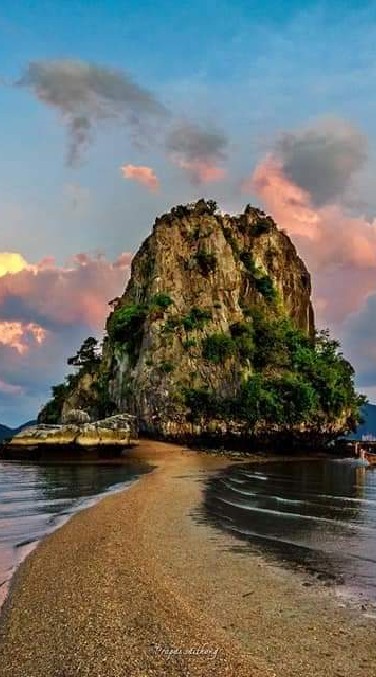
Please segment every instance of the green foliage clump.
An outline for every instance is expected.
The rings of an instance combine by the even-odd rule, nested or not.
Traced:
[[[219,365],[231,354],[237,355],[241,363],[246,359],[252,364],[253,374],[244,380],[237,395],[232,398],[222,399],[215,393],[204,388],[191,388],[185,391],[185,400],[193,418],[228,417],[246,423],[252,430],[258,425],[277,425],[283,428],[304,424],[317,428],[341,421],[342,433],[354,428],[360,419],[360,408],[365,400],[356,393],[354,386],[354,371],[340,351],[338,342],[332,340],[327,332],[320,332],[314,337],[310,337],[296,327],[288,317],[268,316],[259,310],[254,310],[249,322],[237,323],[231,326],[229,335],[215,334],[205,339],[203,345],[203,356]]]
[[[184,340],[182,343],[184,349],[187,350],[188,350],[197,346],[197,341],[194,339],[189,338],[189,339]]]
[[[218,210],[218,205],[216,201],[212,200],[206,200],[202,198],[195,202],[190,205],[192,213],[195,215],[200,216],[207,215],[212,216],[216,214]]]
[[[109,319],[107,327],[110,339],[115,343],[123,345],[126,349],[133,363],[137,358],[138,350],[142,339],[144,328],[144,324],[149,310],[147,306],[143,304],[118,307],[112,314]]]
[[[216,364],[220,364],[223,363],[236,352],[236,343],[228,334],[222,333],[216,333],[206,337],[203,341],[203,349],[202,353],[204,358],[205,359]]]
[[[206,323],[212,319],[211,311],[197,307],[192,307],[188,314],[184,316],[174,316],[167,318],[162,331],[169,333],[174,331],[178,328],[182,328],[186,331],[191,331],[203,328]]]
[[[55,385],[51,388],[52,392],[52,397],[43,407],[38,416],[38,423],[55,424],[59,423],[64,402],[69,392],[69,386],[67,382]]]
[[[163,332],[168,333],[175,331],[175,329],[181,326],[182,322],[182,318],[179,316],[171,316],[173,317],[168,317],[163,327]]]
[[[277,294],[272,280],[269,275],[263,273],[261,269],[257,267],[257,266],[251,253],[244,250],[240,255],[240,259],[243,263],[250,277],[251,277],[258,292],[262,294],[266,300],[270,303],[274,302],[277,298]]]
[[[318,397],[313,385],[296,374],[283,374],[278,377],[267,377],[258,373],[246,381],[241,390],[239,401],[239,411],[243,419],[253,427],[259,422],[281,425],[294,425],[302,422],[307,423],[313,422],[318,408]]]
[[[193,257],[197,262],[200,270],[203,275],[207,276],[211,273],[215,272],[217,265],[217,259],[216,255],[205,250],[201,248]]]
[[[187,204],[188,205],[177,205],[171,209],[171,216],[178,218],[183,218],[188,217],[192,215],[199,216],[208,215],[212,216],[216,214],[218,210],[218,206],[217,202],[213,200],[208,200],[200,199],[196,202]]]
[[[211,311],[203,309],[196,307],[192,307],[190,311],[186,316],[181,319],[181,324],[186,331],[189,331],[197,329],[202,329],[206,323],[212,319]]]
[[[93,337],[89,337],[83,341],[82,345],[74,356],[67,359],[67,364],[78,368],[84,371],[92,371],[96,369],[100,362],[100,353],[97,339]]]
[[[186,217],[190,216],[191,210],[191,206],[189,205],[177,205],[171,209],[171,214],[172,216],[180,219]]]
[[[191,387],[189,388],[184,388],[182,393],[185,404],[190,408],[190,420],[197,421],[203,418],[207,418],[225,416],[229,414],[228,402],[219,397],[208,388],[202,387]]]
[[[263,275],[260,277],[255,277],[255,284],[256,288],[264,297],[270,303],[276,300],[277,294],[272,280],[269,275]]]
[[[174,369],[174,365],[170,362],[168,361],[164,361],[159,364],[159,368],[162,372],[166,374],[171,373]]]
[[[237,352],[240,359],[243,360],[253,361],[255,349],[253,327],[250,323],[242,322],[231,325],[230,332],[232,339],[235,343]]]
[[[259,236],[265,234],[267,234],[271,232],[273,228],[273,221],[267,217],[264,218],[259,220],[258,220],[253,223],[253,226],[252,231],[254,235]]]
[[[244,215],[252,217],[251,228],[252,226],[252,234],[256,236],[269,233],[275,228],[275,224],[272,218],[266,215],[264,211],[253,207],[249,204],[245,206]]]
[[[169,295],[163,292],[160,292],[156,294],[151,298],[150,303],[151,308],[155,308],[153,307],[159,308],[165,310],[169,308],[173,303],[173,301]]]
[[[110,339],[116,342],[126,342],[131,340],[132,335],[139,332],[142,328],[147,315],[147,306],[143,305],[131,305],[118,307],[112,314],[109,319],[107,328]]]
[[[79,385],[81,378],[86,374],[92,374],[92,390],[80,392],[80,408],[88,410],[98,419],[112,414],[116,407],[109,397],[109,376],[100,370],[101,360],[101,352],[97,340],[92,337],[88,337],[74,356],[67,359],[67,365],[75,367],[76,371],[67,374],[63,382],[52,387],[52,397],[41,410],[38,416],[39,423],[55,424],[60,422],[64,404]]]

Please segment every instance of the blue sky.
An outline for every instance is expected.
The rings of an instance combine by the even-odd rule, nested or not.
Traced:
[[[375,3],[367,5],[360,11],[356,4],[332,3],[222,2],[144,2],[54,2],[6,2],[0,7],[0,51],[1,75],[6,83],[17,79],[29,60],[69,58],[80,59],[126,70],[179,114],[192,116],[224,127],[231,136],[231,155],[235,175],[251,167],[280,131],[301,125],[322,115],[336,114],[358,125],[374,140],[375,100],[370,98],[370,84],[375,75],[373,52],[375,28]],[[152,216],[175,200],[175,191],[147,199],[120,181],[116,168],[125,161],[144,162],[145,154],[130,148],[127,134],[120,131],[99,134],[82,167],[72,170],[64,167],[64,130],[57,115],[27,93],[4,86],[0,91],[2,122],[0,129],[0,217],[5,226],[3,248],[18,247],[20,234],[22,250],[34,257],[42,253],[43,244],[35,241],[35,228],[49,253],[54,247],[60,259],[79,249],[103,248],[111,256],[121,247],[137,247],[140,231],[146,235]],[[64,186],[77,181],[93,193],[87,214],[72,214]],[[171,182],[171,172],[160,156],[154,154],[151,159]],[[110,216],[113,224],[113,239],[103,238],[103,226]],[[180,185],[176,199],[189,199],[185,187]],[[219,187],[218,199],[226,198],[226,187]],[[132,226],[125,226],[127,212],[132,220]]]
[[[351,2],[197,1],[177,3],[171,0],[143,2],[15,1],[3,0],[0,7],[0,151],[0,252],[18,252],[30,263],[36,263],[45,257],[55,257],[58,266],[68,267],[67,261],[80,252],[102,252],[111,262],[122,252],[133,252],[148,233],[155,216],[173,205],[203,196],[215,197],[226,210],[239,210],[246,201],[261,202],[257,194],[243,195],[239,186],[268,152],[272,152],[280,135],[316,125],[321,118],[336,118],[361,131],[367,139],[367,163],[353,178],[352,209],[373,218],[376,208],[373,180],[375,167],[376,113],[374,44],[376,36],[376,3]],[[223,132],[226,138],[226,181],[193,185],[187,174],[168,159],[160,141],[141,147],[133,142],[127,125],[110,122],[94,128],[93,140],[76,167],[66,167],[67,128],[60,111],[40,99],[31,88],[14,87],[31,62],[47,62],[71,59],[125,72],[167,108],[173,120],[183,120]],[[18,422],[21,417],[32,415],[48,393],[48,385],[63,375],[65,353],[59,368],[51,361],[33,392],[28,381],[26,396],[4,394],[0,420]],[[128,163],[152,167],[162,187],[156,193],[121,177],[119,166]],[[91,327],[84,324],[72,332],[71,342],[64,340],[67,352]],[[356,345],[346,337],[352,359],[357,360]],[[333,329],[342,336],[341,326]],[[22,377],[15,384],[22,387]]]

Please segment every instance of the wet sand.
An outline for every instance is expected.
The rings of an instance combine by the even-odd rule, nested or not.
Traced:
[[[2,677],[95,677],[187,675],[249,677],[369,677],[374,673],[376,661],[375,621],[335,604],[329,595],[317,589],[303,587],[301,579],[288,571],[267,564],[262,558],[251,554],[228,534],[219,532],[192,517],[202,500],[202,474],[227,465],[226,459],[185,451],[175,445],[145,441],[131,454],[149,460],[155,467],[153,472],[143,477],[128,490],[103,499],[99,504],[75,516],[63,527],[44,540],[19,569],[4,612],[0,635],[0,673]]]

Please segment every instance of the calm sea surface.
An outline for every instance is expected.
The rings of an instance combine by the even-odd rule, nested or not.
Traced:
[[[252,549],[257,549],[289,566],[297,567],[309,572],[322,581],[337,584],[339,592],[376,603],[376,469],[360,467],[348,460],[318,460],[308,461],[275,462],[256,465],[246,464],[233,466],[208,480],[205,494],[204,511],[206,519],[216,526],[229,531],[240,539],[247,542]]]
[[[108,463],[92,464],[65,463],[60,465],[35,465],[28,463],[0,461],[0,607],[5,598],[10,578],[16,566],[43,536],[57,528],[73,514],[95,502],[101,496],[130,484],[148,469],[146,466],[127,460],[120,464],[112,464]]]
[[[313,460],[234,465],[207,479],[204,497],[203,513],[205,520],[222,529],[226,529],[253,548],[294,568],[303,569],[322,581],[337,584],[341,591],[376,603],[376,469],[366,469],[345,461]],[[46,465],[2,461],[0,465],[0,604],[4,600],[10,578],[16,566],[43,536],[54,530],[74,513],[90,505],[103,495],[129,485],[150,468],[130,460],[120,464],[101,463]]]

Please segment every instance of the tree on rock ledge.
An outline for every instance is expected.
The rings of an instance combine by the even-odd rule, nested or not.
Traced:
[[[67,359],[67,365],[77,367],[80,369],[90,370],[96,367],[100,362],[100,353],[97,339],[91,336],[84,340],[82,345],[75,355]]]

